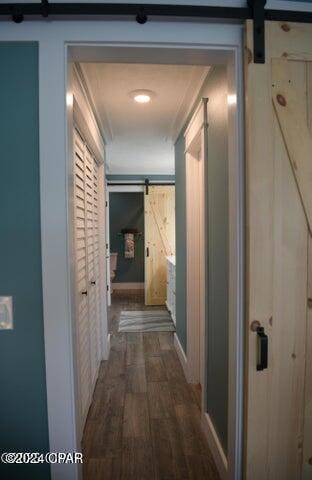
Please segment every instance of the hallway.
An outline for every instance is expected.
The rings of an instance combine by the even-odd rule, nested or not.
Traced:
[[[121,309],[145,309],[142,294],[124,292],[113,295],[113,304],[110,308],[111,351],[109,361],[102,362],[93,400],[86,423],[83,440],[84,468],[84,480],[139,480],[194,479],[219,480],[218,474],[211,455],[200,427],[200,413],[196,393],[186,382],[173,343],[173,335],[169,333],[136,333],[118,334],[118,320]]]

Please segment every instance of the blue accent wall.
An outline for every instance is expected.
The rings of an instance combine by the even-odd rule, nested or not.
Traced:
[[[14,331],[0,331],[0,451],[13,452],[44,452],[49,450],[45,368],[42,295],[39,172],[38,57],[38,46],[34,43],[0,43],[0,60],[1,64],[0,87],[0,142],[1,148],[0,165],[0,295],[13,295],[14,321]],[[51,477],[48,464],[30,465],[8,465],[0,464],[0,478],[7,480],[24,479],[47,480]]]
[[[119,193],[115,192],[111,192],[109,197],[110,223],[110,251],[118,253],[117,262],[117,270],[114,282],[144,282],[144,192],[123,192]],[[143,234],[136,238],[135,245],[135,259],[126,259],[124,256],[124,236],[119,234],[122,230],[127,228],[136,229]]]
[[[176,178],[175,189],[176,221],[176,332],[182,347],[186,353],[186,343],[187,338],[186,327],[186,186],[185,163],[185,157],[184,153],[185,149],[185,142],[183,133],[181,133],[175,145],[175,174]]]

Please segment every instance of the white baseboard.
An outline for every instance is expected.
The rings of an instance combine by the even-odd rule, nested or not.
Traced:
[[[203,429],[205,433],[209,446],[217,467],[221,480],[228,480],[228,462],[217,434],[209,416],[206,412],[202,416],[202,421]],[[189,381],[189,376],[188,369],[187,358],[176,333],[174,333],[174,344],[176,351],[184,372],[187,381]]]
[[[187,358],[176,333],[174,333],[174,345],[179,359],[181,364],[187,381],[188,381],[188,373]]]
[[[218,470],[221,480],[228,480],[228,462],[225,454],[214,427],[212,422],[208,414],[204,413],[202,416],[202,423],[203,427],[210,449]]]
[[[111,336],[110,332],[107,336],[106,344],[105,349],[104,357],[103,360],[108,360],[110,352],[111,340]]]
[[[165,304],[167,309],[169,314],[170,314],[172,320],[175,326],[176,326],[176,319],[175,315],[172,314],[172,312],[169,307],[168,301],[166,299]]]
[[[113,291],[118,290],[144,290],[144,282],[115,282],[117,283],[112,283],[112,287]]]

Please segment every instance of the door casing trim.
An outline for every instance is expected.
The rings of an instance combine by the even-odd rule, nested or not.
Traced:
[[[69,217],[70,156],[68,150],[68,134],[66,95],[68,91],[68,66],[69,62],[83,60],[92,47],[105,53],[106,58],[112,60],[112,53],[116,52],[116,58],[123,52],[129,58],[136,53],[140,56],[148,55],[147,63],[160,63],[162,58],[168,63],[200,63],[205,64],[228,63],[230,89],[237,99],[230,109],[229,118],[232,127],[230,133],[232,145],[230,175],[232,182],[230,188],[231,212],[236,220],[230,229],[230,253],[235,260],[230,269],[231,300],[230,305],[231,386],[229,404],[230,438],[228,479],[240,480],[242,469],[243,376],[243,327],[244,231],[244,175],[242,25],[183,21],[157,21],[148,23],[142,27],[131,21],[87,21],[47,22],[28,21],[16,26],[8,22],[1,25],[0,41],[39,42],[40,189],[41,211],[41,229],[45,356],[50,451],[74,451],[79,449],[77,437],[75,399],[75,373],[73,355],[72,297]],[[76,480],[81,477],[80,465],[53,464],[51,468],[51,480]]]

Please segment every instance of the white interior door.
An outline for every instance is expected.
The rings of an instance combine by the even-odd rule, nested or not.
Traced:
[[[81,424],[83,424],[90,404],[91,376],[90,342],[89,321],[88,284],[87,247],[86,202],[85,147],[83,141],[75,129],[74,134],[74,220],[75,231],[74,235],[75,245],[75,269],[76,291],[76,321],[77,343],[77,357],[80,411]]]
[[[106,233],[106,270],[107,280],[106,278],[107,285],[106,290],[107,288],[107,306],[111,306],[111,293],[112,289],[110,275],[110,228],[109,207],[109,190],[106,182],[106,189],[105,193],[106,197],[105,206],[106,206],[105,211]]]
[[[190,122],[185,134],[186,150],[186,187],[187,247],[186,259],[187,273],[187,346],[188,378],[189,382],[201,385],[203,390],[205,382],[205,319],[206,277],[205,225],[205,169],[204,160],[206,145],[206,137],[205,130],[207,126],[206,118],[207,100],[204,98]]]
[[[93,385],[95,381],[97,358],[97,329],[96,322],[97,313],[95,288],[95,264],[94,251],[95,247],[94,228],[94,215],[93,174],[94,161],[89,150],[85,147],[85,172],[86,224],[87,246],[87,284],[88,306],[89,307],[88,316],[90,343],[90,349],[91,383]]]
[[[92,291],[93,291],[95,303],[94,307],[95,309],[95,320],[96,342],[96,374],[98,369],[98,366],[102,358],[102,345],[103,339],[102,339],[101,316],[101,295],[100,262],[101,264],[100,253],[100,212],[101,212],[99,204],[100,198],[100,194],[99,190],[101,187],[99,181],[99,167],[94,157],[93,160],[93,252],[94,266],[93,277],[90,278],[90,286]],[[94,376],[94,385],[96,380]]]

